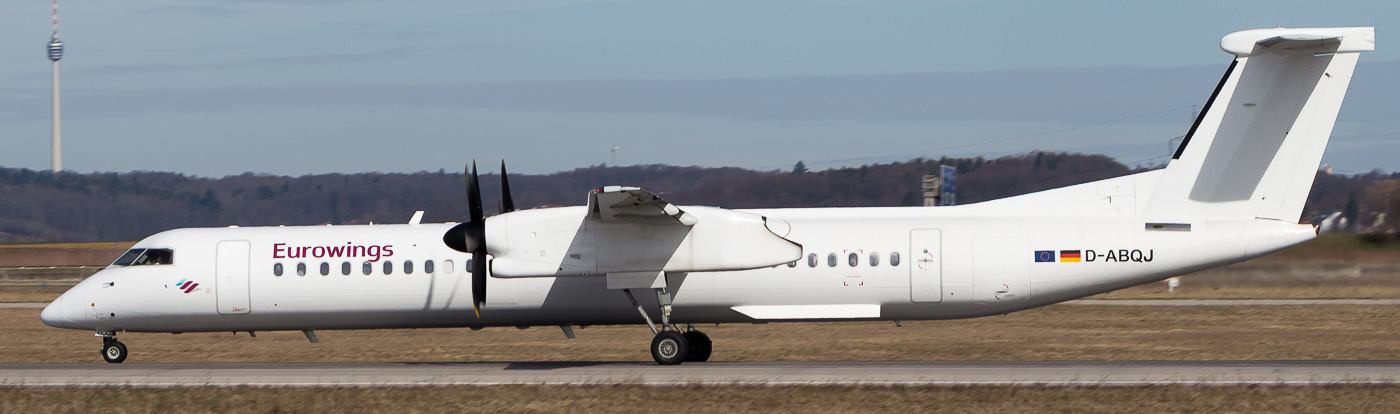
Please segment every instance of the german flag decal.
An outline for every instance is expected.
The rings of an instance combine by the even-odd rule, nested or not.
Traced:
[[[1060,250],[1060,262],[1081,262],[1081,250]]]

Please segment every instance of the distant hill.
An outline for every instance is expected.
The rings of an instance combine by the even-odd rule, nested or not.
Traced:
[[[328,174],[296,177],[246,174],[213,179],[158,172],[104,173],[87,174],[0,168],[0,242],[135,240],[163,230],[196,226],[345,224],[406,221],[414,210],[426,210],[425,222],[460,221],[465,212],[464,178],[460,172]],[[1129,174],[1131,169],[1105,156],[1061,153],[1035,153],[995,159],[971,158],[918,159],[913,161],[802,173],[656,165],[614,167],[596,166],[545,175],[511,175],[510,180],[518,208],[584,204],[587,190],[605,185],[634,185],[654,191],[679,204],[735,208],[921,205],[920,176],[937,172],[940,165],[957,166],[960,205]],[[1386,175],[1372,174],[1353,176],[1319,176],[1306,216],[1322,210],[1341,210],[1350,198]],[[488,210],[492,210],[499,193],[499,176],[491,174],[481,176]]]

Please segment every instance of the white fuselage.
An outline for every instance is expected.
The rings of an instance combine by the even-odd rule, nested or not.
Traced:
[[[668,290],[674,294],[673,323],[737,323],[813,320],[917,320],[961,318],[1001,314],[1108,291],[1265,254],[1314,238],[1313,227],[1272,220],[1249,220],[1178,223],[1171,229],[1156,230],[1135,214],[1102,214],[1114,205],[1039,214],[1013,214],[1006,204],[1035,204],[1033,195],[958,207],[849,208],[745,210],[791,226],[784,237],[803,246],[797,263],[740,271],[666,274]],[[151,236],[133,248],[173,248],[175,260],[169,265],[108,267],[74,287],[45,311],[45,320],[63,327],[108,332],[179,332],[557,325],[640,324],[644,321],[620,289],[609,289],[605,276],[488,278],[488,296],[479,318],[473,312],[468,261],[472,256],[449,249],[441,239],[452,223],[354,226],[252,227],[178,229]],[[643,290],[635,296],[657,318],[656,297]],[[246,259],[246,280],[236,275]],[[1082,259],[1076,263],[1068,253],[1078,250]]]

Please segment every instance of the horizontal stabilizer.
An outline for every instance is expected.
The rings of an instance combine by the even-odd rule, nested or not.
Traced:
[[[1370,51],[1375,49],[1375,39],[1373,27],[1345,27],[1343,28],[1281,28],[1249,30],[1232,33],[1224,37],[1221,42],[1221,49],[1238,57],[1247,57],[1265,53],[1269,50],[1320,53],[1340,53]],[[1257,45],[1269,49],[1256,49]]]

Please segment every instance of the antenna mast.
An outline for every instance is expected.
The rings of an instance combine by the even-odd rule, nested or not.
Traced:
[[[59,61],[62,57],[63,51],[63,43],[59,40],[58,29],[58,0],[52,0],[52,28],[51,39],[47,46],[48,56],[52,63],[52,170],[59,173],[62,169],[61,154],[60,102],[59,87]]]

